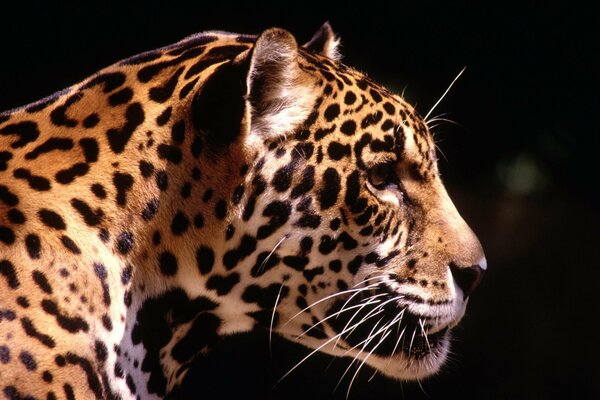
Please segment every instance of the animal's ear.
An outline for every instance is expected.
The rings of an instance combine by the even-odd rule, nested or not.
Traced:
[[[204,133],[208,142],[218,146],[228,145],[243,137],[247,140],[261,140],[280,137],[292,132],[308,117],[316,97],[315,81],[307,74],[300,69],[298,62],[298,46],[293,36],[285,30],[273,28],[265,31],[259,36],[253,48],[216,68],[206,81],[194,98],[191,109],[194,126],[197,131]]]
[[[277,28],[272,28],[263,32],[257,40],[251,54],[250,67],[247,77],[247,119],[249,123],[249,132],[251,136],[259,135],[263,138],[272,138],[285,135],[292,132],[301,123],[305,120],[310,112],[316,96],[314,83],[300,68],[298,62],[298,46],[295,39],[288,31]]]
[[[306,43],[302,46],[307,49],[327,57],[336,61],[340,61],[341,57],[339,50],[340,39],[336,36],[328,22],[325,22],[321,27],[314,35],[309,42]]]

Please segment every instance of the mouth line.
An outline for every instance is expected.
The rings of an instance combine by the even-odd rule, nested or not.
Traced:
[[[338,301],[331,306],[327,313],[327,323],[340,337],[347,344],[352,348],[362,352],[371,353],[384,357],[389,357],[400,354],[410,359],[421,359],[439,350],[447,341],[449,330],[448,326],[428,334],[431,327],[425,323],[429,318],[409,312],[407,307],[400,309],[396,302],[391,301],[375,302],[370,303],[364,299],[352,299],[348,301]]]

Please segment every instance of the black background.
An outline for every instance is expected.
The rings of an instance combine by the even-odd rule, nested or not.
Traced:
[[[468,68],[433,114],[455,121],[434,128],[440,150],[440,166],[449,191],[461,213],[482,240],[490,268],[480,289],[472,296],[467,316],[456,331],[452,357],[440,374],[421,383],[399,383],[375,376],[366,367],[352,387],[350,398],[393,399],[555,399],[600,397],[599,334],[594,324],[598,319],[600,268],[596,253],[599,226],[597,153],[599,94],[599,13],[573,2],[515,1],[468,2],[364,1],[360,3],[300,2],[246,2],[242,4],[217,0],[188,3],[148,1],[142,2],[3,2],[0,12],[0,110],[31,102],[69,85],[122,58],[176,41],[194,32],[215,29],[254,34],[274,25],[287,28],[303,43],[328,19],[342,39],[343,60],[409,99],[425,115],[462,68]],[[347,377],[333,390],[349,361],[316,356],[276,386],[276,380],[308,352],[275,338],[270,356],[267,336],[243,336],[231,339],[194,372],[185,398],[228,398],[240,393],[245,398],[345,398],[349,381]]]

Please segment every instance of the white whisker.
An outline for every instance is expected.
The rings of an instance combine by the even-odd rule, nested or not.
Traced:
[[[284,286],[284,282],[282,282],[277,296],[271,317],[269,331],[269,351],[271,355],[272,353],[272,335],[274,320],[275,315],[277,306],[281,295],[281,292]]]
[[[454,79],[446,90],[442,95],[440,98],[433,106],[425,116],[423,119],[427,121],[429,116],[433,111],[439,104],[447,94],[450,90],[454,84],[460,77],[466,69],[466,65]]]

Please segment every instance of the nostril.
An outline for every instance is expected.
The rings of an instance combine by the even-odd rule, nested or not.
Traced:
[[[449,265],[452,275],[456,283],[461,289],[463,292],[463,298],[466,299],[475,289],[479,284],[483,276],[484,270],[480,265],[473,265],[466,267],[461,267],[456,264],[452,262]]]

